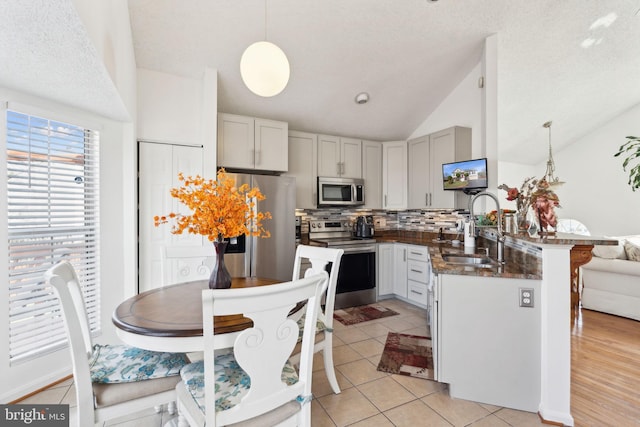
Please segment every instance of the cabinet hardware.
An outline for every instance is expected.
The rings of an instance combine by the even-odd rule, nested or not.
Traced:
[[[385,193],[384,200],[384,206],[387,207],[387,196]]]
[[[428,193],[425,193],[425,206],[428,206],[429,204],[429,197]]]
[[[409,269],[413,272],[418,273],[424,273],[420,270],[412,269]]]
[[[412,289],[411,292],[419,295],[423,295],[423,293],[416,291]]]
[[[405,248],[403,251],[403,261],[406,261],[407,259],[407,251]]]
[[[341,173],[341,165],[339,161],[336,165],[337,165],[337,175],[340,175]]]

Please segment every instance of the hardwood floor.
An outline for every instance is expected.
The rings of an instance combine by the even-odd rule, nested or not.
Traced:
[[[591,426],[610,426],[623,427],[640,426],[640,322],[625,318],[583,309],[577,318],[572,329],[572,353],[571,410],[576,427]]]

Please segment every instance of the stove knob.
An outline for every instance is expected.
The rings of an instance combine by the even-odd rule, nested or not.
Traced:
[[[322,223],[318,223],[317,226],[318,228],[322,228],[323,224]]]
[[[315,223],[311,223],[311,227],[314,228],[316,228],[316,224]]]

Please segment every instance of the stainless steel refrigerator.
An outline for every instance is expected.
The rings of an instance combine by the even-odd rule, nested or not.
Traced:
[[[271,237],[267,238],[245,236],[244,241],[231,239],[225,254],[225,263],[232,277],[258,277],[286,281],[291,280],[295,253],[295,178],[289,177],[229,173],[228,175],[235,179],[237,186],[247,183],[250,187],[258,187],[265,196],[265,200],[258,202],[258,210],[262,212],[269,211],[273,219],[263,221],[263,227],[271,233]]]

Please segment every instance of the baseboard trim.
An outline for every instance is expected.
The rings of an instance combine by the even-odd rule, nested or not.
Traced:
[[[11,404],[15,404],[20,402],[47,389],[48,389],[69,379],[73,378],[73,375],[70,374],[65,377],[55,381],[54,382],[44,386],[21,397],[9,403]]]

